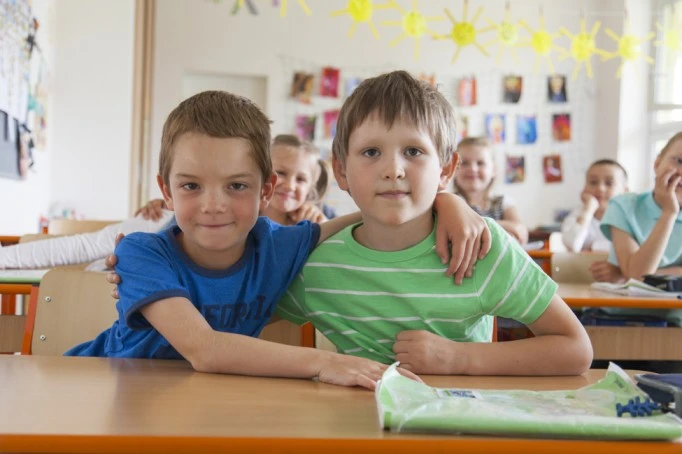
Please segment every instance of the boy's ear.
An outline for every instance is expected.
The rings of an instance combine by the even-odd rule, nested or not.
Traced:
[[[338,184],[340,189],[349,192],[349,190],[346,173],[345,167],[335,156],[332,160],[332,165],[335,178]]]
[[[277,178],[276,174],[271,174],[264,182],[261,192],[260,209],[261,210],[267,207],[274,193],[274,190]]]
[[[157,182],[159,187],[161,191],[167,208],[172,211],[174,210],[173,206],[173,202],[170,190],[170,188],[165,184],[161,175],[157,173]]]
[[[459,154],[456,152],[454,152],[449,162],[445,164],[442,168],[438,188],[440,192],[448,188],[449,184],[457,169],[459,162]]]

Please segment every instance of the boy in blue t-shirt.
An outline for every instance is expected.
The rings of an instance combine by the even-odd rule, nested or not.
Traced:
[[[157,234],[130,234],[115,249],[119,260],[116,270],[122,281],[119,287],[118,320],[94,340],[74,347],[66,355],[138,358],[187,359],[197,371],[255,375],[318,378],[324,382],[372,387],[386,366],[370,360],[322,351],[267,342],[256,338],[270,318],[275,304],[301,269],[309,254],[318,242],[360,218],[356,215],[338,218],[321,226],[306,221],[292,227],[283,227],[257,215],[260,208],[269,202],[275,182],[269,153],[270,131],[268,118],[249,100],[223,92],[213,91],[198,94],[182,102],[169,116],[163,128],[158,181],[167,206],[175,212],[177,224]],[[454,197],[443,196],[443,215],[451,221],[469,210]],[[450,223],[455,233],[459,227],[476,227],[476,220],[469,220]],[[471,244],[473,238],[460,237],[465,244]]]

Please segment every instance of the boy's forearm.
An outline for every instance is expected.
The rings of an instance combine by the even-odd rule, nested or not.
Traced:
[[[360,212],[356,212],[346,215],[337,217],[324,223],[320,224],[320,237],[317,244],[319,244],[347,227],[363,220]]]
[[[671,275],[682,275],[682,266],[672,266],[668,267],[660,268],[656,270],[656,274]]]
[[[281,344],[241,335],[216,331],[212,331],[197,343],[206,347],[196,352],[193,358],[187,358],[196,371],[212,373],[222,373],[257,376],[304,378],[313,378],[317,376],[322,368],[324,362],[330,360],[332,353],[312,348],[298,347]]]
[[[642,276],[655,273],[658,268],[668,243],[669,238],[675,223],[676,216],[667,215],[664,212],[656,223],[650,234],[637,251],[630,258],[627,264],[627,269],[622,271],[630,278],[641,279]]]
[[[579,375],[589,369],[592,359],[592,349],[588,338],[584,339],[558,335],[545,335],[542,336],[507,342],[479,343],[467,343],[458,345],[458,350],[464,353],[462,358],[451,357],[453,373],[472,375]]]

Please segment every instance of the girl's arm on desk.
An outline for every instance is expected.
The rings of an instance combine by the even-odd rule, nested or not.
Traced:
[[[346,386],[361,386],[372,390],[387,366],[370,360],[311,348],[297,347],[270,342],[246,336],[213,330],[198,310],[186,298],[174,297],[149,304],[141,309],[141,313],[198,372],[239,374],[243,375],[298,378],[317,378],[322,382]],[[403,370],[405,375],[418,379],[415,375]]]

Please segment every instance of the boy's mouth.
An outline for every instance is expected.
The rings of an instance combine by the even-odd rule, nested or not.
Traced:
[[[409,192],[405,191],[384,191],[377,194],[381,197],[389,198],[393,199],[398,198],[400,198],[404,197],[410,194]]]

